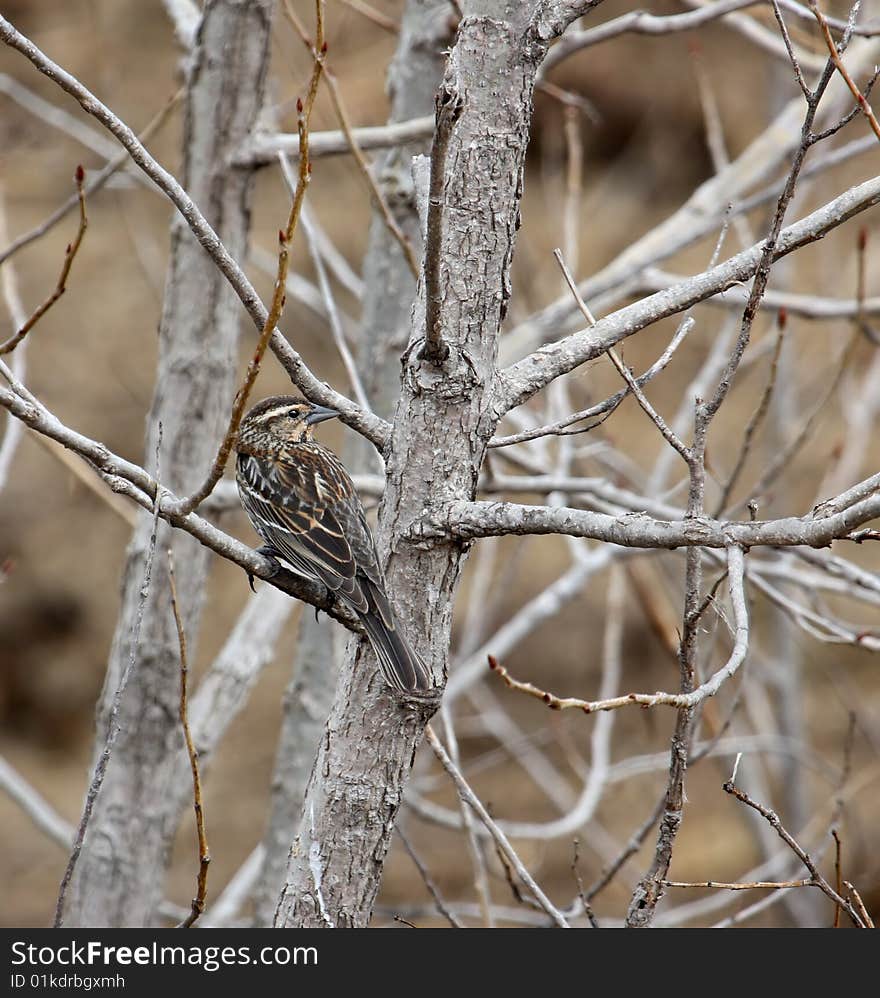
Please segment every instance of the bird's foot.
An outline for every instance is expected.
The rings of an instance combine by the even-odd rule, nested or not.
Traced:
[[[277,551],[269,545],[264,545],[256,549],[257,553],[268,559],[272,563],[270,576],[277,574],[282,568]],[[256,592],[254,585],[254,577],[252,573],[247,572],[248,582],[252,591]]]

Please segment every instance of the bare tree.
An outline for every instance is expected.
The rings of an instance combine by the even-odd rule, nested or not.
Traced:
[[[133,171],[175,205],[154,392],[142,465],[127,460],[59,418],[25,384],[24,351],[45,311],[57,309],[86,228],[85,205],[123,164],[100,133],[11,80],[2,91],[40,118],[80,136],[108,165],[78,181],[78,196],[0,254],[11,321],[0,401],[10,416],[0,452],[1,486],[23,426],[64,449],[64,463],[125,512],[140,506],[124,572],[122,600],[99,709],[93,774],[78,830],[70,829],[13,768],[0,768],[1,784],[47,834],[73,849],[58,899],[56,925],[149,925],[178,913],[164,901],[172,843],[193,792],[179,716],[181,663],[197,649],[213,552],[263,581],[188,700],[189,727],[204,771],[267,663],[296,596],[326,614],[302,617],[263,837],[204,921],[229,925],[254,901],[253,925],[363,927],[384,912],[376,904],[394,831],[403,818],[464,837],[476,901],[446,902],[407,834],[405,846],[443,919],[560,925],[599,924],[593,900],[612,883],[626,896],[607,922],[638,927],[708,919],[742,892],[771,892],[729,918],[734,924],[792,892],[811,892],[837,917],[867,927],[873,916],[856,886],[819,869],[853,782],[854,739],[872,727],[868,715],[844,738],[827,806],[805,800],[808,738],[802,703],[774,723],[771,691],[804,696],[785,651],[792,634],[876,653],[880,582],[875,565],[880,482],[864,409],[876,398],[877,299],[868,296],[866,234],[850,240],[857,290],[842,298],[842,276],[812,285],[778,266],[880,202],[880,181],[847,173],[880,138],[869,100],[879,45],[856,4],[842,22],[790,0],[762,4],[717,0],[672,15],[630,11],[600,21],[599,1],[408,0],[396,18],[357,4],[376,31],[397,34],[389,71],[390,115],[386,127],[352,127],[323,23],[345,5],[281,1],[274,20],[307,55],[312,84],[294,136],[277,130],[283,107],[266,107],[272,0],[166,1],[184,64],[183,172],[178,183],[112,109],[2,17],[0,36],[122,144]],[[387,689],[357,622],[326,588],[276,567],[216,525],[236,496],[210,469],[236,432],[239,301],[261,335],[252,375],[267,343],[291,384],[313,401],[334,407],[358,437],[345,454],[363,495],[379,501],[375,534],[397,614],[433,672],[434,695],[403,697]],[[560,72],[631,35],[649,35],[661,52],[679,33],[715,30],[754,50],[788,94],[773,119],[731,157],[707,72],[700,70],[701,104],[712,167],[678,209],[628,242],[584,280],[582,116],[595,113]],[[742,807],[763,859],[738,880],[671,878],[692,765],[717,754],[737,757],[722,800]],[[307,203],[295,229],[313,158],[350,153],[373,205],[362,275],[356,274]],[[516,650],[607,576],[601,638],[572,654],[569,696],[537,667],[521,679]],[[269,308],[246,276],[255,175],[274,163],[294,202]],[[11,272],[13,255],[79,204],[84,212],[55,293],[28,321]],[[563,180],[545,200],[564,249],[515,265],[530,137],[540,124],[544,159],[558,148]],[[462,742],[490,738],[542,800],[537,814],[517,819],[485,803],[475,786],[481,760]],[[515,610],[501,608],[517,563],[510,542],[543,534],[565,539],[563,567]],[[283,331],[295,306],[327,323],[349,390],[337,392],[317,376],[306,347]],[[586,834],[598,875],[585,887],[575,854],[569,885],[544,885],[519,843],[568,844]],[[625,634],[637,606],[678,674],[658,690],[635,681]],[[611,786],[643,772],[661,773],[652,809],[607,833],[597,817]],[[639,755],[614,745],[615,716],[637,705],[672,721],[669,752]],[[806,506],[790,472],[819,423],[844,436]],[[844,344],[825,348],[819,375],[791,347],[795,319],[845,328]],[[522,719],[548,709],[590,726],[584,761],[568,727],[544,725],[550,747]],[[318,131],[309,122],[316,91],[328,95],[340,130]],[[315,280],[285,270],[293,229]],[[774,812],[775,751],[784,758],[786,815]],[[789,636],[762,639],[761,606],[771,606]],[[430,795],[441,775],[453,787],[461,809],[445,807]],[[660,348],[639,334],[674,316],[677,324]],[[620,350],[647,341],[650,363],[632,368]],[[178,629],[166,573],[172,552],[179,593]],[[600,364],[605,373],[587,398],[577,379]],[[799,921],[822,917],[819,902],[789,907]],[[737,782],[741,757],[759,757],[747,787]],[[467,554],[477,547],[464,601],[458,598]],[[682,364],[690,367],[670,396],[659,390]],[[699,902],[669,904],[677,891],[700,888]],[[595,687],[576,669],[585,658],[597,662]],[[773,451],[764,444],[767,415],[776,404]],[[633,429],[625,443],[612,429],[624,417]],[[539,93],[551,124],[532,120]],[[820,45],[821,57],[798,41],[807,30]],[[644,845],[639,876],[626,868]],[[516,905],[500,905],[496,880]],[[345,311],[359,298],[359,324]]]

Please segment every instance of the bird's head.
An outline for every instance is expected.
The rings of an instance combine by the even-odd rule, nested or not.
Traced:
[[[242,420],[239,432],[239,443],[246,443],[250,439],[266,435],[277,441],[295,443],[312,440],[314,424],[339,416],[339,413],[335,410],[312,403],[302,397],[294,396],[272,396],[261,401],[251,408]]]

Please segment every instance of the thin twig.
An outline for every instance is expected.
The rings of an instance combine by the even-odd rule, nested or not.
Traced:
[[[347,139],[354,159],[369,188],[375,206],[392,236],[398,243],[413,276],[417,280],[420,274],[420,266],[411,243],[396,221],[386,199],[376,181],[356,137],[343,101],[335,75],[325,61],[324,66],[324,77],[331,100],[342,130]],[[284,0],[283,12],[309,51],[317,58],[315,51],[304,27],[292,7],[290,0]]]
[[[706,888],[735,891],[759,889],[776,890],[817,886],[811,878],[806,878],[801,880],[736,882],[730,883],[710,881],[700,882],[686,882],[665,880],[662,882],[664,887],[679,888]]]
[[[663,437],[682,457],[686,463],[690,463],[691,457],[690,451],[686,446],[669,427],[647,399],[637,382],[613,349],[609,348],[607,353],[612,362],[625,381],[629,390],[635,397],[641,407],[657,427]],[[590,326],[595,326],[596,320],[579,293],[576,283],[559,250],[555,249],[553,254],[560,268],[579,309]]]
[[[748,646],[749,630],[748,617],[744,594],[744,556],[741,548],[734,546],[728,549],[728,569],[731,601],[733,605],[735,624],[735,640],[734,647],[725,665],[708,680],[691,691],[678,693],[658,692],[653,694],[637,693],[591,701],[573,697],[562,698],[528,683],[514,679],[493,656],[489,656],[489,666],[510,688],[540,700],[553,710],[578,709],[588,714],[600,711],[614,710],[635,704],[645,707],[664,705],[679,709],[692,708],[706,699],[715,695],[726,681],[734,675],[744,661]]]
[[[196,897],[192,899],[190,914],[176,927],[189,929],[204,911],[207,892],[207,875],[211,858],[207,839],[198,756],[191,734],[188,717],[188,690],[187,683],[189,671],[185,631],[181,617],[174,573],[172,552],[170,547],[167,552],[171,605],[178,636],[180,656],[180,691],[179,714],[192,773],[193,785],[193,796],[199,855],[199,868]]]
[[[474,884],[481,910],[484,928],[493,928],[495,923],[492,914],[492,899],[485,856],[474,828],[473,816],[464,798],[459,795],[459,807],[474,876]],[[460,767],[458,744],[451,716],[453,711],[447,706],[441,713],[452,766]]]
[[[799,418],[798,431],[790,442],[779,452],[765,469],[757,483],[749,489],[749,494],[754,497],[762,496],[784,471],[812,434],[819,417],[828,403],[835,395],[846,370],[852,360],[859,342],[859,332],[855,331],[850,337],[840,356],[840,360],[830,380],[823,376],[822,382],[827,382],[827,387],[812,410],[804,417]],[[725,512],[732,516],[744,503],[740,503]]]
[[[725,509],[731,493],[741,473],[750,452],[754,436],[766,416],[777,380],[779,361],[787,323],[787,312],[781,308],[777,317],[777,332],[766,385],[758,404],[751,416],[744,432],[738,456],[731,472],[721,489],[721,493],[713,513],[714,517],[719,518]]]
[[[823,37],[831,58],[837,70],[843,78],[869,123],[875,135],[880,139],[880,125],[870,105],[853,80],[840,57],[840,53],[831,35],[828,22],[818,7],[814,0],[810,0],[809,7],[819,24]]]
[[[810,857],[784,827],[776,813],[751,798],[730,780],[723,785],[724,791],[758,812],[776,831],[779,836],[800,860],[810,873],[812,882],[837,905],[845,911],[857,927],[866,928],[867,924],[853,906],[851,902],[843,897],[830,886],[818,870]]]
[[[627,387],[588,409],[579,411],[553,423],[522,431],[513,435],[491,438],[488,448],[501,448],[551,435],[579,434],[590,430],[601,424],[602,419],[586,427],[567,429],[574,423],[598,416],[606,417],[631,393]],[[694,327],[694,319],[688,315],[680,324],[673,338],[663,353],[647,371],[635,379],[637,385],[641,388],[665,369],[683,340]]]
[[[831,834],[835,843],[835,864],[836,886],[837,891],[840,895],[843,889],[841,866],[841,841],[838,832],[836,828],[831,828]],[[841,910],[840,906],[835,905],[834,910],[834,915],[832,927],[836,929],[840,927],[840,914]]]
[[[84,180],[84,169],[80,164],[75,170],[75,182],[80,211],[79,225],[73,242],[67,245],[61,272],[54,290],[13,336],[0,345],[0,355],[11,353],[42,317],[66,291],[66,281],[88,225],[83,184]]]
[[[270,340],[281,317],[286,300],[285,290],[289,261],[289,250],[299,219],[306,191],[312,173],[308,148],[309,123],[323,69],[323,62],[326,51],[323,24],[323,0],[316,0],[316,47],[314,53],[314,64],[305,102],[298,100],[297,104],[301,154],[299,161],[299,176],[285,230],[279,230],[279,251],[277,273],[270,307],[243,382],[235,397],[227,430],[208,477],[199,488],[181,503],[177,513],[184,516],[194,511],[203,500],[208,497],[222,476],[237,435],[239,427],[252,388],[259,374],[262,361]]]
[[[395,35],[399,33],[399,28],[395,21],[378,11],[364,0],[340,0],[344,3],[384,30]]]
[[[449,908],[427,869],[421,861],[399,823],[394,828],[412,862],[416,867],[440,914],[445,917],[453,928],[464,928],[463,925]]]
[[[430,725],[426,729],[426,738],[441,764],[453,781],[459,794],[475,812],[500,848],[543,909],[559,928],[569,928],[568,922],[559,910],[555,907],[535,881],[511,846],[507,838],[494,821],[471,789],[458,769],[452,762]]]
[[[593,911],[585,891],[583,880],[578,867],[579,857],[579,840],[576,836],[573,841],[573,855],[571,869],[577,885],[577,893],[585,914],[592,928],[598,928],[599,924]]]

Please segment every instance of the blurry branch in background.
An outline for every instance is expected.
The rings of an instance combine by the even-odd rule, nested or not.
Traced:
[[[427,869],[420,859],[399,824],[395,830],[407,853],[416,867],[425,885],[432,897],[439,913],[448,921],[453,928],[464,928],[462,924],[449,908],[432,879]]]
[[[346,5],[357,11],[372,22],[384,30],[393,33],[397,33],[398,29],[397,23],[392,19],[383,14],[370,4],[362,0],[340,0]]]
[[[4,759],[0,756],[0,788],[21,807],[22,811],[28,816],[36,827],[66,852],[71,849],[75,836],[75,829],[63,819],[33,786]]]
[[[312,157],[347,154],[352,150],[351,138],[361,151],[381,150],[408,144],[414,141],[432,137],[434,129],[434,116],[427,116],[402,122],[396,122],[381,126],[359,127],[352,128],[350,135],[342,130],[317,132],[311,136],[310,151]],[[239,153],[233,164],[241,167],[266,165],[275,161],[279,152],[295,158],[300,155],[299,135],[258,133],[252,137],[248,146]]]
[[[81,819],[76,831],[72,851],[60,885],[54,916],[54,928],[61,928],[64,923],[66,894],[78,862],[94,807],[101,791],[113,748],[121,729],[118,721],[122,699],[136,663],[136,656],[146,604],[150,589],[158,529],[161,487],[157,484],[152,503],[153,513],[152,524],[139,595],[138,609],[133,624],[130,658],[113,695],[104,744],[97,761],[87,792]],[[159,472],[158,456],[161,448],[161,427],[160,423],[157,444],[156,465]]]
[[[0,287],[11,327],[17,329],[23,326],[27,320],[25,309],[20,296],[17,275],[13,264],[9,262],[4,266],[0,264]],[[24,432],[24,424],[11,413],[7,413],[3,438],[0,444],[0,491],[4,487],[9,477],[14,456]],[[13,355],[10,376],[20,382],[24,381],[26,373],[26,343]],[[0,238],[5,243],[8,238],[6,202],[6,191],[0,183]]]
[[[197,32],[201,19],[201,12],[195,0],[162,0],[167,14],[173,25],[178,44],[187,52],[194,46]]]
[[[79,193],[76,192],[64,202],[41,223],[28,232],[21,235],[0,250],[0,266],[16,252],[43,236],[68,214],[79,202]],[[85,196],[89,198],[104,186],[111,177],[128,163],[130,153],[124,148],[121,152],[114,150],[114,155],[108,159],[106,165],[92,175],[87,171],[84,187]],[[139,134],[139,141],[148,142],[158,131],[178,105],[183,95],[183,91],[179,89],[176,94],[170,98]],[[6,243],[5,236],[2,242]]]
[[[318,278],[318,284],[326,316],[336,348],[348,376],[353,395],[360,406],[368,412],[371,408],[342,326],[339,310],[328,279],[327,272],[318,242],[317,232],[305,205],[302,215],[302,225],[310,256]],[[296,190],[289,161],[282,154],[278,154],[284,179],[289,190]]]
[[[324,76],[329,94],[340,125],[348,141],[351,152],[369,188],[373,203],[380,213],[385,224],[399,245],[413,276],[417,280],[421,272],[421,268],[412,245],[395,220],[388,204],[374,177],[359,145],[344,105],[336,77],[329,67],[324,65]],[[285,16],[309,51],[315,56],[315,50],[302,23],[296,15],[289,0],[282,0],[282,8]],[[300,138],[297,155],[301,160],[305,148]],[[284,163],[283,152],[279,151],[279,156]],[[365,401],[359,403],[366,408]]]

